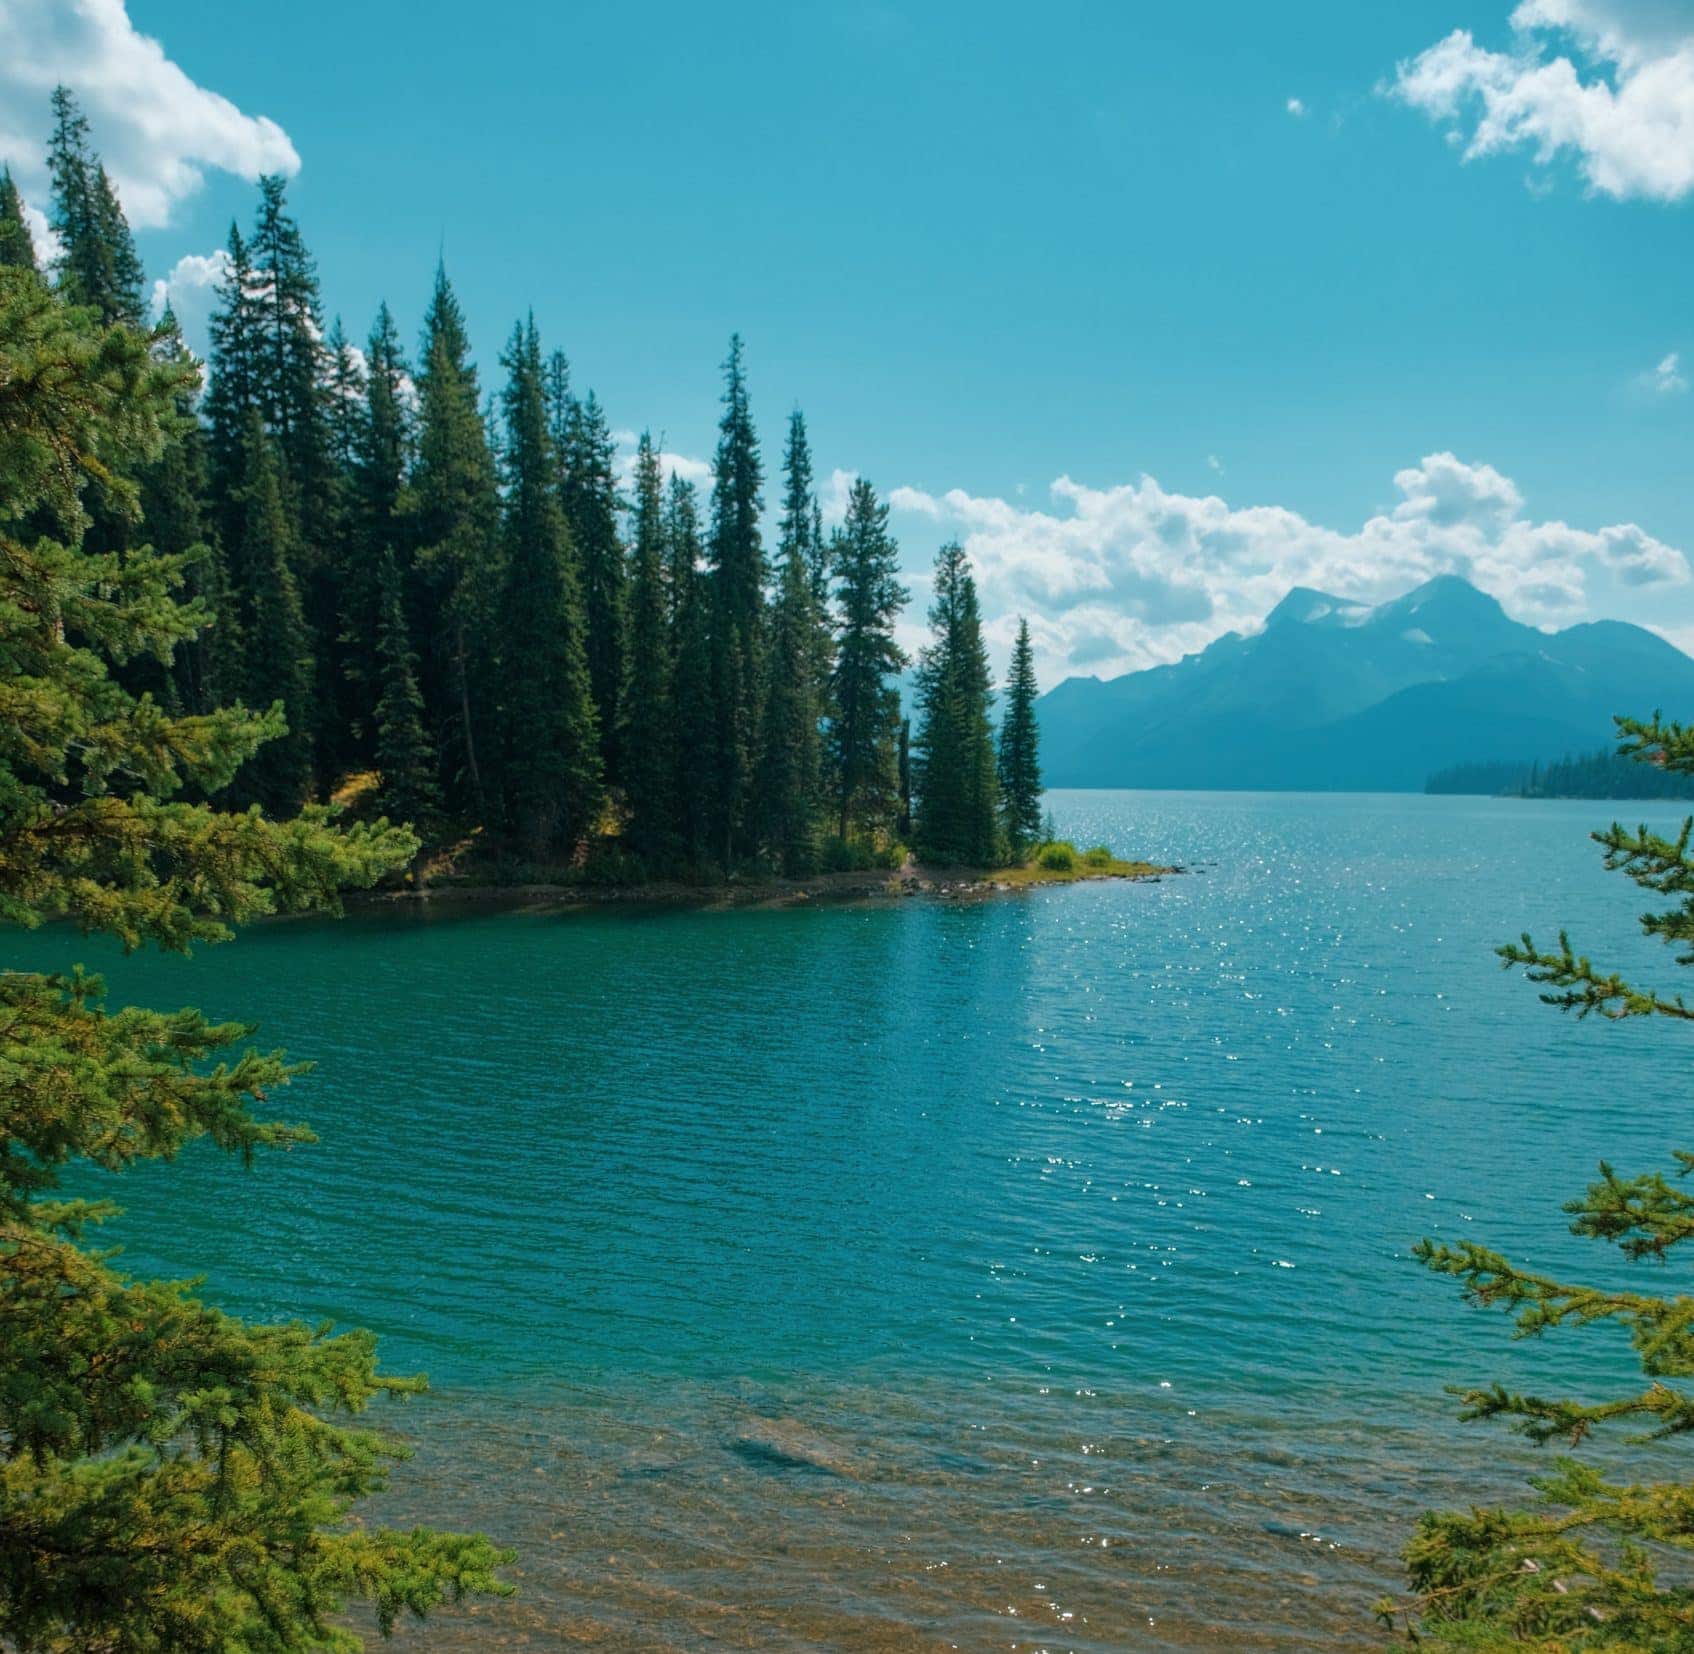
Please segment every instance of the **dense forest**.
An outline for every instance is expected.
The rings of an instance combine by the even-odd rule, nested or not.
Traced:
[[[1529,761],[1476,762],[1451,766],[1430,776],[1425,789],[1428,794],[1464,794],[1525,798],[1625,799],[1694,799],[1694,774],[1642,763],[1614,751],[1604,751],[1547,762]]]
[[[579,395],[565,354],[544,348],[532,316],[512,328],[494,395],[486,395],[447,271],[437,268],[415,359],[384,304],[361,348],[323,318],[317,272],[279,176],[262,178],[251,232],[232,226],[204,366],[191,357],[170,311],[148,326],[140,262],[120,204],[71,93],[58,89],[49,155],[56,256],[42,270],[9,172],[0,177],[0,263],[36,269],[61,300],[149,335],[154,359],[191,368],[165,451],[136,472],[140,515],[94,512],[87,543],[96,555],[142,545],[184,559],[183,596],[209,622],[169,660],[127,664],[124,685],[174,716],[234,705],[275,710],[285,730],[242,764],[215,802],[287,818],[308,802],[334,800],[415,824],[427,847],[512,874],[541,867],[621,880],[759,870],[794,874],[897,860],[908,842],[924,859],[980,865],[1024,857],[1038,836],[1040,783],[1030,643],[1024,627],[998,732],[974,578],[958,545],[937,557],[932,641],[918,661],[916,729],[902,717],[896,621],[906,600],[886,504],[859,478],[840,525],[825,533],[803,414],[788,419],[773,558],[763,543],[765,473],[740,338],[730,340],[710,496],[663,468],[658,442],[642,434],[631,480],[621,480],[608,417],[592,389]]]

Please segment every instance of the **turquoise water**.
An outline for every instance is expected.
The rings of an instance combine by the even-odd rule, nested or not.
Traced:
[[[1685,1140],[1685,1069],[1676,1030],[1562,1020],[1489,952],[1527,924],[1667,981],[1669,957],[1633,932],[1640,900],[1584,838],[1610,806],[1428,798],[1082,793],[1052,797],[1065,835],[1193,869],[1157,883],[1082,885],[985,900],[745,911],[389,912],[267,926],[187,962],[79,946],[120,998],[244,1017],[319,1068],[282,1099],[323,1141],[246,1171],[208,1152],[124,1177],[118,1238],[137,1270],[206,1276],[206,1293],[243,1314],[330,1317],[378,1329],[390,1368],[427,1370],[436,1394],[389,1415],[419,1449],[386,1498],[390,1517],[479,1524],[521,1546],[520,1598],[403,1637],[405,1647],[1150,1649],[1374,1646],[1368,1604],[1398,1580],[1394,1555],[1417,1508],[1512,1489],[1533,1455],[1494,1431],[1454,1424],[1442,1384],[1491,1376],[1595,1385],[1631,1369],[1604,1332],[1524,1346],[1406,1259],[1417,1235],[1476,1236],[1531,1261],[1613,1277],[1628,1268],[1565,1233],[1559,1209],[1603,1153],[1628,1168],[1656,1165]],[[64,963],[65,936],[9,938],[14,965]]]

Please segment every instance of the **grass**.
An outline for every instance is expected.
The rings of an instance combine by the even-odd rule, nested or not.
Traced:
[[[1038,847],[1024,864],[997,870],[991,875],[996,883],[1016,887],[1074,882],[1079,880],[1104,878],[1127,879],[1148,877],[1170,872],[1169,868],[1143,861],[1130,861],[1117,858],[1107,846],[1096,846],[1082,852],[1066,841],[1056,841]]]

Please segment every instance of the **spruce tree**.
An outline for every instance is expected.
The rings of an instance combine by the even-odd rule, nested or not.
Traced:
[[[357,387],[357,416],[351,423],[347,499],[334,570],[348,755],[362,759],[372,755],[376,728],[376,701],[388,681],[388,664],[381,659],[379,637],[384,600],[381,587],[384,558],[394,554],[403,531],[403,494],[412,443],[405,393],[407,369],[397,330],[385,302],[380,307],[365,352],[365,371]],[[404,586],[404,565],[397,565]]]
[[[51,224],[61,249],[54,266],[59,292],[70,303],[92,307],[107,324],[118,322],[139,328],[143,323],[142,270],[128,226],[103,165],[90,147],[87,123],[73,94],[62,84],[52,93],[53,130],[47,150],[52,197]]]
[[[296,814],[311,794],[313,776],[311,715],[314,678],[310,636],[294,574],[295,550],[293,523],[285,506],[276,451],[255,410],[248,415],[245,469],[241,491],[242,525],[240,542],[232,561],[237,574],[237,589],[244,597],[243,629],[247,643],[246,702],[255,707],[275,710],[286,726],[247,762],[236,782],[236,796],[258,804],[278,820]]]
[[[627,577],[624,550],[618,533],[614,446],[604,413],[592,391],[582,402],[568,397],[561,421],[564,446],[558,457],[562,479],[561,502],[577,566],[586,621],[586,649],[592,690],[601,734],[603,767],[608,782],[621,783],[619,744],[623,724],[620,704],[626,678]]]
[[[813,549],[814,511],[810,457],[802,415],[797,410],[792,417],[785,459],[784,508],[780,526],[778,589],[770,619],[767,682],[758,774],[757,800],[761,837],[782,870],[790,874],[809,872],[816,866],[820,801],[822,691],[827,682],[826,624],[815,598]]]
[[[300,1067],[247,1047],[251,1029],[189,1011],[107,1010],[99,977],[0,972],[6,1052],[0,1079],[0,1646],[17,1650],[356,1650],[344,1611],[367,1603],[379,1630],[464,1593],[495,1589],[499,1556],[481,1537],[356,1525],[355,1510],[404,1450],[387,1437],[344,1421],[375,1398],[423,1388],[378,1372],[371,1335],[291,1322],[246,1323],[195,1298],[190,1283],[149,1281],[121,1273],[87,1233],[114,1209],[63,1189],[143,1160],[169,1161],[196,1138],[243,1156],[309,1143],[310,1132],[258,1113]],[[6,385],[6,464],[0,464],[0,673],[9,707],[0,744],[0,924],[104,932],[124,943],[183,950],[263,913],[333,905],[340,887],[368,884],[406,861],[414,842],[399,829],[336,829],[321,810],[282,824],[185,799],[215,794],[277,728],[274,716],[229,710],[180,719],[125,693],[108,672],[113,658],[170,657],[198,624],[171,596],[184,562],[138,547],[124,560],[86,550],[80,489],[97,473],[124,478],[156,457],[162,429],[192,385],[181,362],[153,359],[145,339],[127,328],[93,329],[26,271],[0,267],[0,385]],[[114,491],[134,510],[134,488],[121,480]]]
[[[740,335],[733,335],[725,366],[724,406],[715,458],[708,556],[711,578],[710,624],[716,765],[713,834],[726,866],[733,866],[746,826],[762,705],[765,585],[767,572],[760,531],[763,471],[749,405]]]
[[[1482,1508],[1426,1514],[1406,1552],[1415,1596],[1409,1604],[1382,1603],[1385,1622],[1407,1618],[1409,1638],[1431,1648],[1665,1651],[1694,1647],[1694,1588],[1682,1563],[1694,1525],[1694,1484],[1674,1448],[1694,1427],[1694,1397],[1676,1383],[1694,1378],[1694,1326],[1690,1297],[1619,1287],[1615,1269],[1604,1288],[1575,1284],[1518,1266],[1480,1242],[1440,1243],[1426,1239],[1415,1250],[1426,1267],[1459,1281],[1469,1302],[1510,1313],[1520,1335],[1538,1337],[1561,1328],[1600,1326],[1628,1336],[1647,1382],[1619,1396],[1574,1398],[1511,1391],[1499,1383],[1460,1391],[1463,1419],[1501,1421],[1536,1444],[1563,1443],[1569,1451],[1532,1483],[1537,1497],[1520,1508]],[[1694,1172],[1694,1152],[1674,1150],[1672,1171],[1623,1176],[1602,1161],[1598,1180],[1566,1207],[1574,1234],[1612,1244],[1631,1263],[1666,1267],[1694,1234],[1694,1199],[1680,1182]],[[1553,949],[1541,948],[1528,935],[1497,950],[1507,967],[1522,967],[1548,1003],[1580,1017],[1663,1019],[1685,1028],[1694,1018],[1684,998],[1637,986],[1578,953],[1565,933]],[[1593,835],[1608,867],[1676,905],[1641,918],[1642,931],[1676,949],[1678,965],[1694,964],[1694,818],[1673,837],[1617,824]],[[1662,769],[1694,775],[1694,729],[1652,721],[1619,720],[1624,753]],[[1638,1429],[1632,1463],[1609,1475],[1576,1452],[1619,1426]]]
[[[702,549],[694,484],[673,474],[667,495],[666,534],[674,606],[672,651],[674,659],[673,698],[676,723],[676,779],[674,790],[677,834],[687,861],[697,866],[710,855],[715,794],[717,725],[713,700],[709,576],[701,570]]]
[[[849,842],[855,829],[871,833],[892,824],[898,797],[897,741],[901,719],[899,693],[891,680],[905,666],[905,657],[894,637],[894,625],[908,594],[898,581],[898,548],[887,528],[888,510],[865,479],[857,478],[851,488],[845,520],[832,545],[832,563],[837,585],[837,646],[831,689],[833,719],[830,733],[839,838]]]
[[[556,487],[555,463],[547,423],[540,347],[533,320],[516,328],[503,361],[509,376],[503,399],[506,571],[499,632],[499,702],[502,725],[502,786],[506,820],[530,857],[572,853],[591,825],[601,800],[600,746],[587,665],[583,605]]]
[[[33,238],[23,214],[23,204],[9,167],[0,165],[0,267],[20,268],[35,272],[39,270]]]
[[[425,727],[424,706],[416,675],[416,663],[402,591],[401,571],[392,550],[385,549],[379,560],[379,614],[375,649],[380,672],[379,695],[374,710],[375,731],[374,756],[381,779],[380,802],[389,819],[408,824],[423,834],[432,825],[438,804],[435,755]]]
[[[644,432],[639,441],[635,465],[632,522],[632,576],[630,586],[628,676],[621,700],[624,727],[620,743],[624,789],[630,816],[629,840],[638,853],[652,861],[675,851],[676,709],[672,696],[673,664],[668,588],[666,530],[659,455],[649,433]]]
[[[914,834],[918,853],[927,860],[983,866],[996,862],[999,832],[994,743],[990,722],[991,679],[974,580],[962,547],[953,541],[940,549],[935,565],[933,601],[928,615],[933,639],[920,656],[918,676],[919,724],[911,780],[916,796]]]
[[[998,768],[1003,834],[1010,857],[1019,863],[1040,840],[1042,835],[1041,799],[1043,790],[1039,759],[1039,729],[1034,706],[1038,694],[1028,622],[1020,618],[999,739]]]
[[[203,409],[208,431],[208,456],[212,515],[225,546],[233,543],[239,531],[240,511],[239,494],[245,461],[248,415],[261,410],[260,383],[264,323],[257,298],[257,285],[246,240],[234,222],[230,227],[225,268],[216,286],[216,300],[209,322],[208,379]]]
[[[423,690],[430,723],[447,755],[448,802],[487,824],[495,802],[484,779],[484,766],[496,763],[494,649],[499,595],[503,581],[499,502],[494,461],[463,315],[443,268],[438,267],[425,325],[419,391],[417,461],[410,498],[410,531],[422,604]]]

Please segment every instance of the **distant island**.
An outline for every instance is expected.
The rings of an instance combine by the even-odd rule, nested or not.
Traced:
[[[1455,766],[1494,765],[1516,777],[1529,769],[1525,754],[1593,753],[1612,738],[1614,713],[1635,707],[1663,707],[1670,716],[1694,705],[1694,661],[1653,632],[1618,621],[1592,622],[1549,633],[1508,618],[1496,600],[1449,574],[1375,607],[1305,588],[1291,590],[1253,635],[1229,634],[1179,662],[1110,679],[1068,678],[1038,701],[1043,770],[1052,787],[1423,792],[1432,775]]]
[[[1604,750],[1553,761],[1501,761],[1450,765],[1430,775],[1424,790],[1431,795],[1475,795],[1540,799],[1555,798],[1617,800],[1694,799],[1694,776],[1639,762],[1612,751]]]

